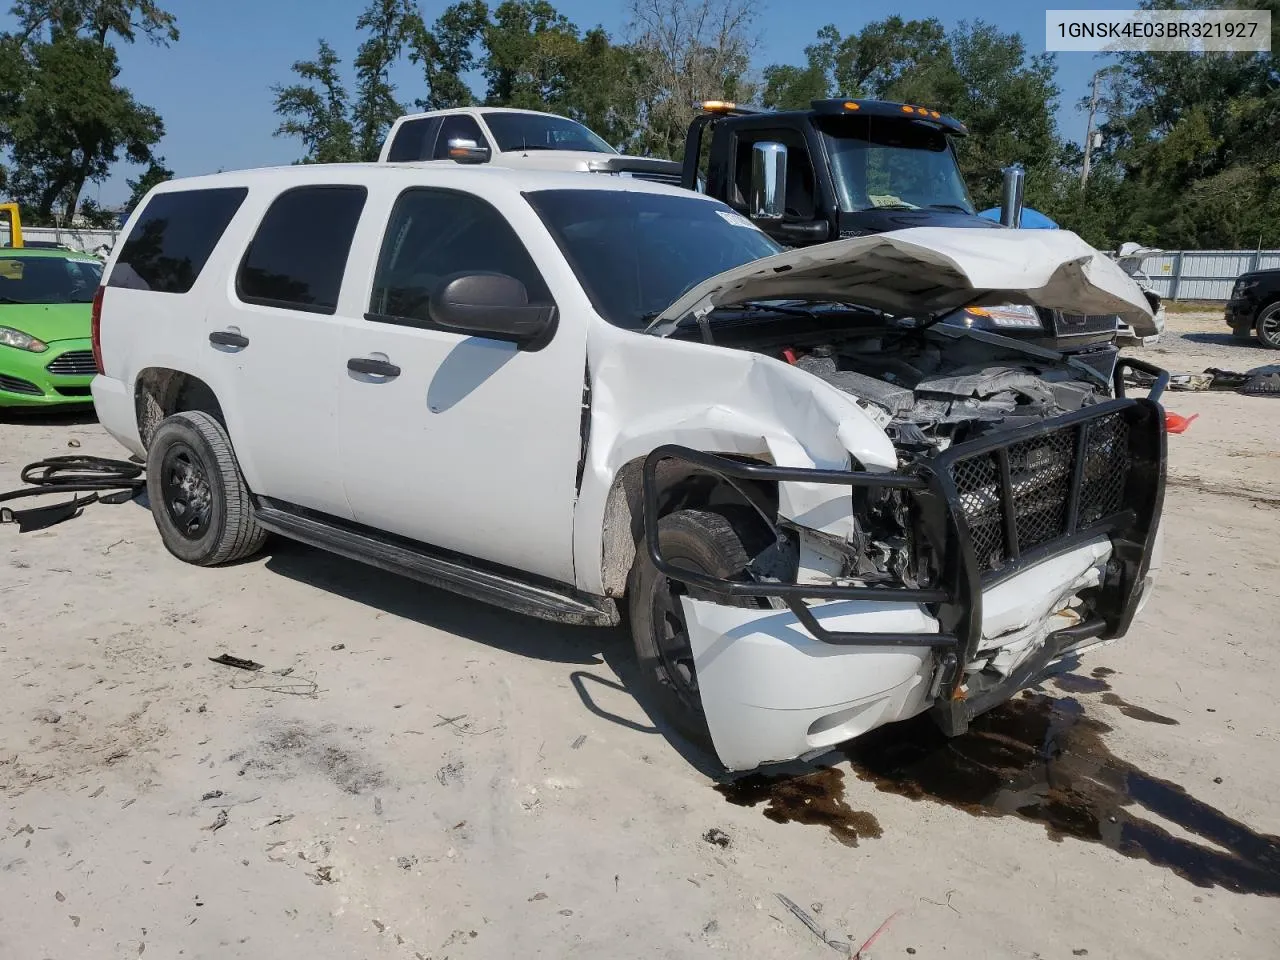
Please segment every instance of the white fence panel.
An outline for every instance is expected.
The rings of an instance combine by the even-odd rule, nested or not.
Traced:
[[[1163,251],[1146,257],[1142,264],[1142,270],[1150,280],[1153,288],[1162,298],[1173,300],[1228,300],[1237,277],[1247,272],[1264,269],[1280,269],[1280,250],[1205,250],[1201,251]]]
[[[23,226],[22,233],[25,242],[57,243],[75,250],[92,253],[105,246],[109,249],[115,243],[119,230],[45,228]],[[0,224],[0,245],[7,247],[10,243],[10,233],[8,223]]]

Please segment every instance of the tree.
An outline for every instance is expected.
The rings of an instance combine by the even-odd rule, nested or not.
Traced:
[[[417,28],[409,37],[410,60],[422,68],[428,92],[426,97],[416,101],[416,105],[424,111],[472,105],[474,97],[462,77],[474,67],[476,60],[474,48],[488,20],[488,8],[484,0],[466,0],[448,7],[428,30],[418,21]]]
[[[565,71],[578,53],[578,30],[546,0],[506,0],[497,6],[482,35],[484,56],[481,70],[487,82],[485,103],[495,105],[537,109],[563,103],[565,90]]]
[[[695,114],[694,102],[715,99],[750,102],[756,91],[748,79],[751,56],[757,44],[753,31],[757,8],[748,0],[632,0],[632,46],[641,62],[640,114],[642,147],[660,157],[679,157],[682,153],[686,131]]]
[[[764,104],[773,108],[805,109],[812,99],[837,96],[870,98],[922,104],[957,117],[967,125],[971,135],[959,141],[957,151],[962,171],[979,206],[997,203],[1002,167],[1018,161],[1029,169],[1028,188],[1030,196],[1058,189],[1064,148],[1053,122],[1059,91],[1054,79],[1054,63],[1051,55],[1028,56],[1022,39],[981,21],[962,23],[948,33],[937,19],[907,20],[896,15],[868,24],[856,34],[844,36],[831,24],[819,30],[815,43],[806,48],[806,66],[774,65],[765,70]]]
[[[332,163],[354,161],[357,156],[348,95],[339,76],[341,61],[331,46],[321,38],[315,60],[295,62],[291,69],[304,82],[272,88],[275,97],[274,110],[283,120],[274,135],[296,137],[301,140],[306,152],[301,163]]]
[[[575,54],[566,65],[561,107],[564,113],[587,126],[616,148],[628,152],[640,149],[640,93],[644,76],[643,62],[634,49],[626,45],[613,44],[603,28],[595,27],[583,36]]]
[[[143,200],[146,195],[154,186],[174,178],[174,172],[166,167],[164,157],[159,157],[152,160],[142,174],[134,179],[127,179],[126,184],[130,191],[130,195],[125,205],[126,210],[131,211]]]
[[[40,222],[51,222],[56,205],[65,207],[67,220],[74,216],[84,185],[103,180],[122,153],[133,163],[146,163],[163,132],[163,124],[155,110],[137,103],[129,92],[114,82],[118,69],[115,50],[88,39],[60,33],[52,42],[30,45],[26,54],[27,73],[20,88],[8,92],[18,102],[0,107],[7,121],[5,134],[13,160],[12,190]]]
[[[360,45],[354,63],[357,80],[355,100],[351,109],[351,123],[354,129],[356,151],[360,158],[367,161],[377,158],[387,131],[396,118],[404,113],[389,77],[390,68],[401,58],[407,39],[419,30],[420,19],[412,0],[374,0],[356,21],[356,28],[370,34]]]
[[[116,213],[99,207],[96,201],[91,198],[87,198],[81,203],[79,215],[85,225],[91,229],[114,229],[119,223]]]
[[[1126,53],[1108,78],[1102,107],[1104,114],[1102,160],[1113,164],[1123,180],[1125,206],[1132,214],[1116,228],[1133,234],[1120,239],[1146,239],[1167,247],[1236,248],[1280,244],[1280,88],[1280,73],[1274,53]],[[1166,9],[1201,9],[1253,7],[1272,10],[1273,50],[1280,39],[1280,2],[1269,0],[1229,4],[1216,0],[1191,4],[1181,0],[1148,1],[1143,7]]]
[[[68,33],[87,36],[101,46],[106,46],[113,35],[128,43],[133,43],[140,34],[152,42],[163,45],[177,42],[180,37],[175,16],[163,10],[152,0],[19,0],[10,11],[20,25],[19,35],[26,41],[36,37],[47,29],[51,34]]]
[[[113,40],[132,42],[140,35],[163,45],[179,38],[174,18],[151,0],[19,0],[11,12],[20,29],[0,37],[0,146],[8,150],[13,167],[8,187],[39,221],[51,222],[56,206],[63,206],[68,220],[75,215],[85,184],[103,180],[121,155],[138,164],[151,160],[151,149],[163,134],[163,123],[154,110],[135,101],[129,91],[117,83],[119,68]]]

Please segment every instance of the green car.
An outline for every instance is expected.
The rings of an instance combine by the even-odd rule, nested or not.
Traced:
[[[89,385],[96,371],[91,342],[92,300],[101,279],[103,264],[92,256],[62,250],[24,248],[0,249],[0,407],[40,407],[91,402]]]

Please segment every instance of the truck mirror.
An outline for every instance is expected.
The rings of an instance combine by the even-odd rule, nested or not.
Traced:
[[[429,311],[431,320],[442,327],[472,336],[513,342],[524,347],[537,340],[555,322],[555,306],[547,304],[529,304],[526,286],[518,280],[498,272],[454,274],[443,278],[431,293]]]
[[[782,220],[785,211],[787,174],[787,147],[777,142],[759,142],[753,145],[750,206],[751,218],[758,220]]]
[[[448,141],[448,158],[456,162],[470,164],[489,162],[490,157],[490,149],[486,146],[481,146],[471,139],[453,138]]]

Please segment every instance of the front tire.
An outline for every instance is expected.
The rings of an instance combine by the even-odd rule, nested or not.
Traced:
[[[628,583],[629,620],[642,684],[663,719],[697,746],[714,753],[703,709],[691,647],[679,597],[683,590],[657,571],[641,541]],[[662,554],[672,565],[726,579],[738,579],[752,559],[772,542],[771,535],[751,508],[719,507],[676,511],[660,519],[657,531]],[[737,607],[762,607],[766,604],[751,598],[718,601]]]
[[[242,559],[259,551],[267,534],[256,522],[248,489],[242,477],[226,429],[208,413],[191,411],[167,417],[156,429],[147,452],[147,490],[153,517],[166,548],[179,559],[199,566],[213,566]]]
[[[1280,301],[1263,308],[1256,321],[1256,330],[1259,342],[1264,346],[1270,349],[1280,350]]]

